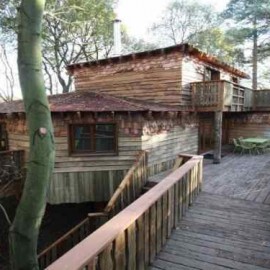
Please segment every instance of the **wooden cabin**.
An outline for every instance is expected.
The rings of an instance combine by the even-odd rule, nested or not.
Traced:
[[[233,101],[228,99],[229,90],[235,86],[245,90],[246,88],[240,86],[241,80],[249,77],[247,74],[226,64],[221,62],[217,59],[202,52],[188,44],[181,44],[175,46],[143,52],[131,54],[90,62],[72,64],[67,67],[70,74],[74,76],[76,91],[91,91],[109,94],[121,97],[129,97],[141,100],[154,102],[171,106],[179,106],[184,110],[200,109],[199,102],[201,93],[199,91],[203,91],[202,97],[212,93],[214,101],[218,93],[224,93],[225,100],[224,105],[229,106]],[[214,104],[208,103],[209,111],[216,109],[218,99]],[[232,107],[236,110],[244,110],[239,104],[238,107]],[[243,100],[238,100],[241,104]],[[216,91],[220,88],[220,92]]]
[[[212,57],[187,44],[181,44],[175,46],[89,62],[77,63],[67,66],[68,72],[74,76],[76,92],[49,97],[55,131],[56,145],[56,162],[47,202],[55,204],[69,202],[98,201],[107,201],[124,175],[133,163],[140,150],[149,150],[148,171],[150,175],[169,169],[177,153],[184,152],[193,154],[215,148],[219,149],[216,155],[216,161],[220,162],[220,148],[222,143],[228,143],[235,134],[240,134],[236,123],[239,116],[244,126],[256,119],[265,118],[264,111],[268,109],[264,99],[269,96],[268,91],[253,91],[241,85],[241,79],[249,78],[247,74]],[[28,151],[29,143],[23,106],[21,100],[0,105],[0,133],[1,145],[12,150],[17,149]],[[257,135],[268,134],[268,126],[262,127],[261,122],[255,129],[263,131]],[[257,110],[257,118],[252,113]]]
[[[103,94],[76,91],[68,94],[57,95],[49,97],[50,106],[52,114],[56,147],[56,156],[55,167],[48,196],[48,202],[52,204],[92,201],[97,202],[107,202],[125,174],[134,162],[141,150],[148,150],[148,171],[150,175],[172,168],[174,159],[180,152],[197,153],[198,129],[198,122],[195,113],[184,113],[178,108],[153,103],[115,97]],[[23,105],[21,101],[2,104],[0,108],[0,123],[7,128],[9,150],[19,149],[26,151],[26,157],[29,147],[29,142]]]

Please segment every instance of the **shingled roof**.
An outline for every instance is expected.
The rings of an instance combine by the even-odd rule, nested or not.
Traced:
[[[63,94],[53,95],[48,97],[49,99],[50,108],[51,112],[107,112],[145,112],[149,111],[156,112],[173,112],[180,111],[180,108],[170,106],[166,106],[158,104],[147,102],[124,98],[120,98],[108,95],[102,94],[86,91],[79,91]],[[15,113],[19,113],[24,112],[24,107],[22,99],[17,101],[7,102],[0,104],[0,113],[5,114]]]
[[[234,75],[238,76],[242,78],[251,78],[248,74],[220,60],[214,56],[208,54],[198,49],[187,43],[178,44],[173,46],[162,48],[129,54],[118,56],[97,60],[87,62],[83,62],[71,64],[67,66],[67,69],[72,75],[74,70],[84,67],[93,67],[99,65],[107,65],[113,63],[120,63],[134,60],[135,59],[149,56],[153,55],[157,55],[168,54],[174,52],[179,52],[184,54],[193,56],[204,62],[212,65],[218,68],[220,68]]]

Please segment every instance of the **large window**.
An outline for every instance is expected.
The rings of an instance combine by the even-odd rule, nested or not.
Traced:
[[[101,124],[75,124],[69,126],[69,144],[70,154],[90,154],[88,155],[95,154],[117,154],[117,144],[116,125],[111,123]]]

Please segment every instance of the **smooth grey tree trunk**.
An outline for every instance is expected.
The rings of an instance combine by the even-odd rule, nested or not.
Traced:
[[[10,256],[12,269],[21,270],[29,270],[38,269],[37,252],[37,243],[40,225],[44,214],[46,203],[46,196],[51,175],[54,165],[54,143],[52,122],[42,74],[41,35],[41,26],[45,0],[22,0],[19,10],[18,49],[18,65],[21,89],[22,91],[30,139],[30,149],[26,180],[21,200],[17,209],[15,217],[11,227],[9,236],[10,244]]]

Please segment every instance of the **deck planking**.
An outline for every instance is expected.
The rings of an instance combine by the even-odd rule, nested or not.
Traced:
[[[203,191],[178,225],[149,269],[153,270],[196,270],[226,270],[230,269],[243,270],[259,270],[270,269],[270,153],[259,155],[243,155],[228,153],[222,158],[222,163],[218,165],[212,163],[212,160],[204,160],[204,176]],[[155,177],[159,181],[162,175]]]
[[[172,234],[152,265],[151,270],[164,269],[177,270],[175,269],[191,270],[195,269],[206,270],[226,270],[230,269],[245,270],[259,270],[270,269],[270,205],[264,205],[260,203],[238,199],[234,199],[219,195],[202,192]]]
[[[242,155],[229,153],[224,156],[221,163],[217,165],[205,159],[204,172],[204,180],[203,191],[214,194],[224,195],[233,198],[237,198],[266,204],[270,204],[270,154],[269,152],[262,155]]]

